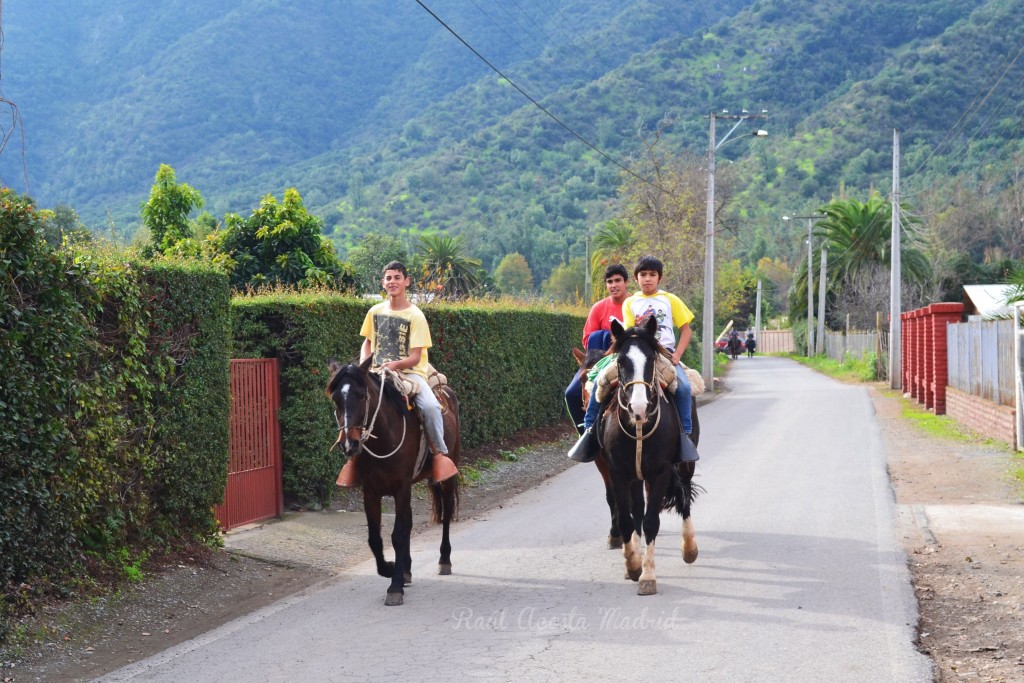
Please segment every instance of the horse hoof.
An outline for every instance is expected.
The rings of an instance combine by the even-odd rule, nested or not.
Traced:
[[[642,573],[642,569],[638,568],[633,570],[627,568],[625,577],[633,581],[638,581]]]
[[[412,583],[412,576],[410,572],[403,572],[403,584],[406,585],[411,585]]]
[[[451,564],[439,563],[438,570],[438,574],[446,576],[447,575],[451,575],[452,571]]]
[[[608,549],[621,549],[623,545],[622,537],[609,536],[607,540],[607,545]]]
[[[685,563],[690,564],[694,563],[698,556],[698,550],[695,546],[692,551],[685,551],[684,549],[683,558]]]
[[[386,596],[385,605],[388,606],[398,606],[403,604],[404,598],[403,593],[396,593],[388,592]]]
[[[656,580],[652,579],[647,580],[643,580],[639,582],[637,593],[639,595],[652,595],[657,593]]]

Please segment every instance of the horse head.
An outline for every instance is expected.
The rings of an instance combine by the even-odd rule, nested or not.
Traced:
[[[342,364],[331,357],[328,364],[332,376],[325,391],[334,404],[334,414],[339,430],[339,435],[332,448],[341,447],[343,453],[349,457],[356,455],[362,447],[363,433],[368,413],[368,397],[371,385],[369,374],[372,356],[359,364],[354,363]]]
[[[572,347],[571,353],[579,365],[578,375],[582,388],[583,406],[585,410],[589,402],[590,397],[587,387],[587,374],[594,366],[607,352],[603,349],[593,348],[585,351]]]
[[[611,351],[617,354],[617,359],[619,382],[619,403],[627,412],[633,425],[644,425],[649,413],[657,404],[658,395],[655,383],[655,361],[662,348],[657,339],[658,322],[652,315],[643,325],[626,329],[616,320],[612,321],[611,328],[614,341]]]

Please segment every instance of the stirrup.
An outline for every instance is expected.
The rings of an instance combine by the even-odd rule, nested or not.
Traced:
[[[458,474],[458,470],[455,464],[450,457],[442,453],[438,452],[433,454],[431,481],[438,483],[448,480]]]
[[[348,488],[358,486],[361,484],[355,464],[357,456],[351,456],[345,463],[340,472],[336,483],[339,486]]]
[[[693,443],[688,434],[682,433],[681,435],[679,451],[677,455],[677,462],[688,463],[696,462],[700,459],[696,447]]]
[[[576,462],[593,462],[596,458],[599,448],[594,430],[594,426],[585,430],[576,443],[567,454],[568,458]]]

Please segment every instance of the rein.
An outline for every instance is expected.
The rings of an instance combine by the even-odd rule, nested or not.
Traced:
[[[643,441],[656,431],[660,423],[661,415],[661,400],[662,392],[659,384],[651,383],[641,380],[633,380],[620,385],[616,395],[619,408],[628,411],[628,407],[624,402],[625,389],[630,386],[638,384],[643,385],[648,391],[648,395],[653,397],[654,406],[653,410],[655,418],[653,426],[644,434],[643,428],[646,421],[636,425],[636,434],[631,434],[621,420],[622,411],[616,411],[616,417],[621,432],[636,443],[635,470],[638,479],[643,480],[641,467],[642,459],[642,447]]]

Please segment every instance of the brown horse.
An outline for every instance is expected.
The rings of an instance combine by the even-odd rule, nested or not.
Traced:
[[[364,507],[368,528],[368,543],[376,561],[378,574],[391,579],[385,605],[402,605],[404,598],[403,586],[412,583],[410,541],[412,526],[411,490],[414,483],[426,479],[431,471],[431,456],[421,424],[408,399],[389,381],[382,381],[382,374],[370,371],[371,357],[361,364],[351,363],[343,365],[333,359],[329,361],[331,376],[326,392],[333,402],[340,435],[336,443],[349,458],[359,455],[355,467],[362,483]],[[440,548],[439,575],[451,574],[450,524],[457,510],[459,498],[458,476],[428,485],[432,498],[432,522],[442,524],[442,540]],[[451,387],[444,385],[437,393],[442,407],[445,439],[452,462],[458,463],[460,451],[458,423],[459,403]],[[396,560],[385,562],[381,532],[382,497],[393,496],[395,503],[395,524],[391,538]]]
[[[621,549],[623,545],[623,540],[616,509],[615,499],[612,491],[611,478],[608,461],[602,448],[594,462],[601,476],[605,486],[606,502],[609,508],[611,522],[607,539],[607,548],[612,549]],[[597,349],[582,350],[574,347],[570,351],[579,365],[579,375],[583,389],[583,406],[585,411],[591,397],[587,389],[586,375],[600,359],[609,352]],[[700,427],[697,411],[696,397],[693,397],[691,407],[692,430],[691,439],[695,446],[699,445]],[[641,531],[640,525],[642,510],[641,505],[634,513],[637,534]],[[693,474],[693,466],[686,467],[681,465],[680,467],[689,470],[689,476]]]

